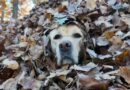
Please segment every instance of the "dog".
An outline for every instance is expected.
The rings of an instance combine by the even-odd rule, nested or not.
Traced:
[[[82,64],[82,63],[86,56],[86,51],[87,43],[86,45],[88,34],[86,32],[84,25],[74,20],[70,21],[68,21],[64,24],[59,26],[58,28],[53,30],[49,30],[49,32],[46,32],[46,36],[47,36],[49,40],[48,39],[48,44],[46,46],[46,52],[51,53],[51,55],[56,57],[56,60],[58,65],[69,64]]]

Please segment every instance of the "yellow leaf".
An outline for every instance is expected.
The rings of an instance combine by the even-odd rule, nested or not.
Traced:
[[[0,4],[2,7],[3,8],[7,7],[6,6],[5,0],[0,0]]]
[[[50,13],[45,13],[45,17],[49,19],[52,19],[52,14]]]
[[[66,8],[65,6],[61,5],[60,4],[57,8],[58,12],[64,12]]]
[[[130,84],[130,67],[120,67],[119,70],[118,75],[123,77],[128,84]]]
[[[108,39],[112,38],[115,34],[115,33],[111,31],[107,31],[103,33],[105,34],[102,36],[104,36]]]
[[[66,81],[66,76],[62,75],[57,78],[61,79],[59,80]]]
[[[122,45],[123,43],[122,39],[120,37],[114,36],[113,37],[109,39],[112,44],[115,45]]]
[[[122,52],[123,53],[115,57],[115,60],[119,62],[123,62],[124,61],[126,57],[130,57],[130,51],[126,49]]]

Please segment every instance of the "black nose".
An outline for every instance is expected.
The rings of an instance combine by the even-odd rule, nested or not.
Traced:
[[[69,41],[66,41],[62,42],[59,46],[60,50],[63,51],[67,51],[71,49],[71,42]]]

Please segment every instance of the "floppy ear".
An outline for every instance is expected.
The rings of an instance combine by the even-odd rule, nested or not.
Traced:
[[[49,35],[52,30],[45,30],[44,33],[43,37],[44,47],[44,55],[46,56],[50,56],[52,52],[51,49],[50,41],[49,36]]]
[[[87,48],[95,49],[94,48],[94,46],[93,41],[89,34],[89,27],[88,26],[90,25],[85,25],[83,21],[84,20],[80,20],[77,16],[76,20],[79,24],[79,25],[83,31],[83,33],[85,37],[84,43]],[[89,24],[88,22],[87,24]]]
[[[87,48],[94,49],[94,45],[93,40],[90,36],[89,33],[85,36],[86,38],[86,42]]]
[[[84,31],[82,31],[85,37],[84,40],[84,44],[86,48],[94,48],[93,41],[89,34],[88,30],[89,31],[88,29],[90,28],[87,28],[82,20],[77,17],[76,18],[77,23],[78,21],[78,26]]]

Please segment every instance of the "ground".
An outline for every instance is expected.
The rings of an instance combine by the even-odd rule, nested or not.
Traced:
[[[5,24],[0,25],[0,89],[7,90],[129,90],[130,88],[130,54],[130,6],[128,2],[123,0],[85,0],[87,1],[81,0],[59,0],[61,1],[56,0],[52,0],[52,1],[41,3],[31,10],[29,14],[22,19],[18,20],[13,20],[13,19]],[[43,35],[45,30],[54,28],[58,25],[62,25],[67,16],[67,15],[71,15],[80,19],[82,23],[86,26],[87,32],[88,32],[93,43],[93,47],[89,47],[86,50],[87,57],[83,65],[65,65],[57,68],[56,61],[52,60],[44,55],[44,47],[46,42],[43,39]],[[89,41],[87,45],[91,44]]]

